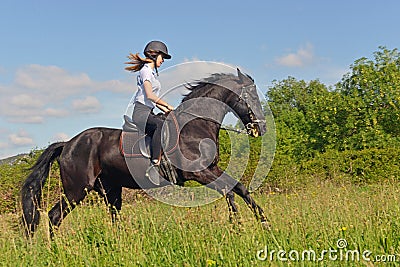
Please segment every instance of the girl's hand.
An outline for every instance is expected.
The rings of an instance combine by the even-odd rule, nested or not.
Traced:
[[[165,113],[167,114],[172,110],[170,110],[165,106],[158,104],[156,104],[159,109]]]

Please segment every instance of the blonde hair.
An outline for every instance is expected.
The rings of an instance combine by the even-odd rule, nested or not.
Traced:
[[[125,70],[133,72],[137,72],[138,71],[147,63],[152,63],[153,61],[152,59],[145,57],[147,58],[143,58],[139,56],[139,53],[134,54],[130,53],[131,54],[127,57],[131,60],[129,62],[125,62],[125,64],[130,64],[133,66],[129,66],[125,68]]]

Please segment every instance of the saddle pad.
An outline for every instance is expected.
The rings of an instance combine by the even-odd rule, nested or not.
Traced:
[[[151,141],[150,137],[145,136],[141,134],[138,132],[129,132],[123,131],[121,132],[120,141],[120,150],[121,154],[125,157],[143,157],[150,158],[150,141]]]

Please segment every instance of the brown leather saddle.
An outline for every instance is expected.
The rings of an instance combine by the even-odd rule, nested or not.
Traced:
[[[122,131],[120,136],[119,147],[121,154],[126,158],[147,158],[150,162],[151,154],[151,137],[142,132],[129,116],[124,115],[124,123],[122,127]],[[178,176],[174,167],[165,155],[173,152],[177,148],[179,131],[177,122],[175,117],[171,115],[171,119],[167,120],[166,121],[163,126],[162,136],[163,144],[163,151],[161,161],[159,168],[159,173],[171,182],[176,184]],[[150,174],[151,164],[145,176],[154,176]]]

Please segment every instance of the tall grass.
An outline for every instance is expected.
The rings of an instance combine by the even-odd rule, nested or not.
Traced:
[[[321,250],[338,249],[337,240],[344,239],[348,242],[342,253],[348,250],[371,251],[371,261],[377,255],[397,255],[398,262],[400,259],[400,227],[399,182],[387,181],[386,183],[365,186],[345,185],[339,186],[328,182],[316,183],[301,190],[284,193],[255,194],[254,197],[265,210],[270,222],[271,228],[267,229],[257,222],[242,200],[237,199],[240,211],[237,222],[229,223],[227,205],[223,199],[208,205],[196,208],[184,208],[174,207],[144,198],[138,198],[134,204],[124,204],[118,223],[112,224],[106,206],[94,196],[73,211],[65,220],[57,232],[53,241],[49,240],[47,234],[47,222],[42,220],[37,234],[30,242],[24,239],[17,223],[17,215],[13,214],[2,215],[0,219],[0,263],[5,266],[265,266],[288,265],[287,261],[279,260],[276,253],[280,250],[288,252],[294,251],[314,250],[319,258]],[[301,259],[289,261],[295,265],[321,264],[330,266],[349,265],[370,265],[374,263],[361,260],[330,260],[327,254],[322,262]],[[261,250],[268,251],[267,257],[258,259]]]

